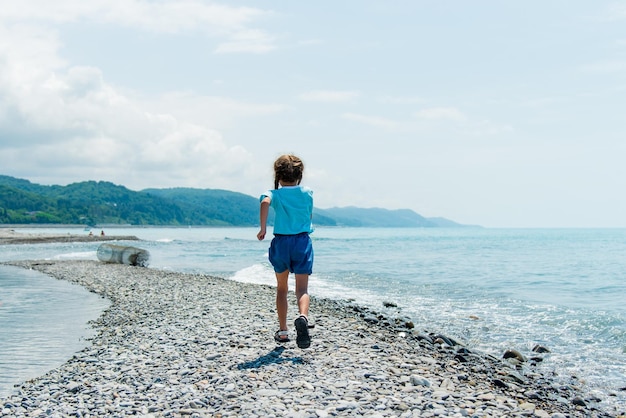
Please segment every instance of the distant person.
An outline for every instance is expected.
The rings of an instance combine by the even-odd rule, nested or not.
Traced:
[[[103,236],[105,236],[105,234],[103,230],[102,229],[100,235]]]
[[[90,231],[88,235],[91,237],[94,235],[92,231]]]
[[[258,240],[263,240],[266,235],[267,220],[270,207],[274,208],[275,216],[273,231],[274,236],[269,249],[269,260],[274,269],[277,281],[276,306],[279,323],[279,329],[273,337],[278,343],[285,343],[289,341],[287,322],[288,300],[288,279],[290,272],[295,274],[296,286],[295,290],[299,313],[294,323],[297,333],[296,344],[301,348],[308,348],[310,344],[308,319],[310,299],[308,292],[308,280],[312,270],[314,257],[312,243],[309,235],[312,231],[313,193],[311,189],[300,185],[304,169],[303,161],[293,155],[282,155],[274,162],[274,189],[266,192],[260,196],[260,230],[257,235]]]

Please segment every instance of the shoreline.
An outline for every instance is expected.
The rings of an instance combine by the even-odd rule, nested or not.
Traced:
[[[612,417],[584,396],[575,384],[564,386],[513,362],[473,352],[451,343],[445,336],[423,335],[399,322],[345,301],[311,298],[312,347],[304,351],[296,348],[294,330],[290,323],[291,343],[278,347],[272,337],[276,327],[274,304],[275,287],[241,283],[201,274],[187,274],[92,261],[14,261],[5,264],[34,269],[56,278],[76,283],[110,300],[113,305],[94,323],[95,335],[90,344],[62,366],[19,386],[19,393],[2,399],[2,408],[15,416],[30,416],[45,412],[65,414],[98,415],[132,413],[153,416],[302,416],[306,417],[345,416],[471,416]],[[294,318],[296,310],[291,292],[289,314]]]
[[[18,232],[14,228],[4,227],[0,227],[0,245],[25,244],[53,243],[64,242],[95,242],[118,241],[130,240],[135,241],[141,241],[137,236],[112,236],[96,234],[92,235],[64,234],[51,234],[41,233],[37,234]]]

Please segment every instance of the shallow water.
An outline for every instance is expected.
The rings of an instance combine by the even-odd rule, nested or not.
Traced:
[[[13,385],[41,375],[71,358],[73,354],[86,346],[93,331],[86,322],[96,319],[109,304],[105,299],[71,283],[51,278],[38,272],[19,268],[1,266],[0,271],[0,342],[0,396],[5,396],[13,391]]]
[[[542,344],[552,351],[539,367],[564,379],[576,375],[610,402],[626,407],[625,392],[619,389],[626,387],[626,287],[626,229],[538,229],[534,230],[478,229],[424,229],[318,228],[312,236],[315,250],[315,272],[310,282],[310,293],[315,296],[353,299],[378,310],[409,317],[419,330],[440,332],[461,340],[468,347],[500,356],[506,349],[515,348],[529,357],[534,344]],[[151,252],[151,268],[188,272],[202,272],[248,282],[274,284],[273,272],[266,259],[269,241],[256,241],[256,228],[108,228],[107,235],[135,235],[144,240],[134,244]],[[0,247],[0,260],[48,258],[52,259],[79,258],[96,259],[97,243],[65,244],[14,245],[7,251]],[[382,307],[384,300],[396,303],[400,309],[389,311]],[[28,232],[62,232],[67,231],[33,229]],[[81,230],[67,230],[72,233],[86,233]]]

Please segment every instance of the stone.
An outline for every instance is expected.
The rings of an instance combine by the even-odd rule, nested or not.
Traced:
[[[598,402],[590,401],[595,409],[588,408],[584,399],[593,399],[571,386],[562,386],[532,370],[513,368],[507,361],[466,348],[457,341],[439,333],[407,331],[406,318],[387,317],[349,302],[311,298],[311,312],[316,318],[316,327],[311,329],[312,345],[308,350],[299,350],[293,341],[277,347],[272,337],[277,325],[274,307],[275,291],[272,287],[241,283],[201,274],[187,274],[85,260],[76,261],[12,262],[20,267],[36,269],[56,278],[81,285],[111,300],[113,305],[92,323],[96,334],[86,347],[69,361],[43,376],[21,384],[17,393],[0,400],[1,417],[60,416],[113,416],[120,415],[189,417],[304,417],[359,416],[373,418],[395,416],[408,417],[531,416],[561,418],[567,416],[594,416]]]
[[[505,359],[511,359],[516,360],[522,363],[522,362],[526,362],[526,358],[518,351],[513,349],[509,349],[508,351],[507,349],[503,355],[504,360]]]

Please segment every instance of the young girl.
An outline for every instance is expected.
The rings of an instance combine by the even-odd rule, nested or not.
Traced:
[[[269,260],[274,269],[277,281],[276,305],[279,324],[279,328],[274,337],[277,342],[284,343],[289,341],[287,324],[288,296],[288,278],[290,272],[295,274],[296,284],[295,290],[299,311],[299,315],[294,324],[297,332],[297,345],[301,348],[307,348],[311,345],[308,329],[308,314],[309,306],[308,283],[309,276],[312,272],[313,260],[313,249],[309,235],[312,231],[313,191],[300,185],[304,169],[302,161],[294,155],[282,155],[274,162],[274,190],[265,192],[260,198],[260,230],[256,237],[260,240],[265,239],[268,214],[270,206],[275,210],[275,218],[273,231],[274,235],[269,250]]]

